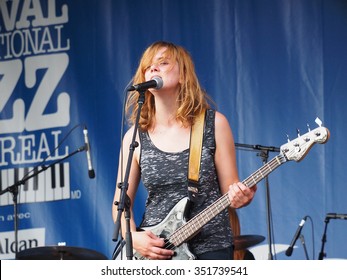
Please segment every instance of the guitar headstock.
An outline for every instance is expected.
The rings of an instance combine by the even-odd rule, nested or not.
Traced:
[[[299,161],[303,159],[315,143],[323,144],[327,142],[329,138],[330,134],[328,129],[322,126],[321,127],[321,122],[316,120],[319,125],[316,129],[309,131],[303,135],[293,140],[289,141],[285,144],[280,147],[281,153],[285,156],[287,160]]]

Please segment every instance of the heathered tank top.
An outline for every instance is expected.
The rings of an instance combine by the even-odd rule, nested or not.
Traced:
[[[176,204],[183,198],[188,196],[187,183],[189,149],[175,153],[162,151],[154,145],[149,136],[148,132],[139,131],[141,146],[140,166],[142,183],[146,187],[148,194],[146,205],[141,227],[147,227],[159,224]],[[214,162],[215,144],[215,111],[210,109],[206,114],[201,164],[200,168],[199,189],[199,198],[190,209],[190,217],[194,216],[203,210],[218,199],[221,195]],[[189,247],[193,254],[198,255],[210,251],[221,249],[232,246],[232,234],[227,209],[225,209],[202,228],[200,232],[188,242]]]

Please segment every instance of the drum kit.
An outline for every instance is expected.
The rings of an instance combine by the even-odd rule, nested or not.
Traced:
[[[261,235],[240,235],[238,236],[234,236],[234,249],[235,251],[247,249],[248,248],[256,245],[260,243],[265,240],[265,237]]]
[[[19,260],[107,260],[106,256],[96,251],[89,249],[79,247],[63,246],[57,245],[59,246],[46,246],[31,248],[18,252],[16,259]]]
[[[107,260],[106,256],[94,250],[79,247],[63,246],[57,245],[59,246],[43,246],[39,247],[31,248],[18,252],[16,259],[19,260]],[[234,237],[234,250],[243,250],[247,248],[251,247],[263,241],[266,237],[259,235],[242,235]]]

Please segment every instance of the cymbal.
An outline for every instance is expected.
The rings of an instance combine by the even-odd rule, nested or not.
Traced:
[[[265,241],[265,237],[260,235],[241,235],[237,236],[234,236],[234,250],[241,250],[255,245],[262,242],[264,239]]]
[[[77,247],[61,246],[45,246],[41,247],[30,248],[19,252],[18,251],[16,259],[21,260],[107,260],[106,256],[96,251],[89,249]]]

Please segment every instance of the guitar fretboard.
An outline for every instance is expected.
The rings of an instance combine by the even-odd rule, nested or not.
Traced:
[[[172,233],[169,238],[169,242],[176,246],[178,246],[185,242],[195,235],[201,228],[231,204],[227,193],[222,196],[216,201],[204,210],[195,216],[182,226]],[[279,154],[248,177],[241,183],[248,187],[252,187],[262,180],[269,174],[282,164],[287,161],[285,157],[281,154]]]
[[[281,154],[275,157],[265,164],[255,172],[248,177],[242,182],[245,186],[249,187],[253,187],[255,185],[263,179],[278,167],[282,164],[287,161],[285,157]]]

